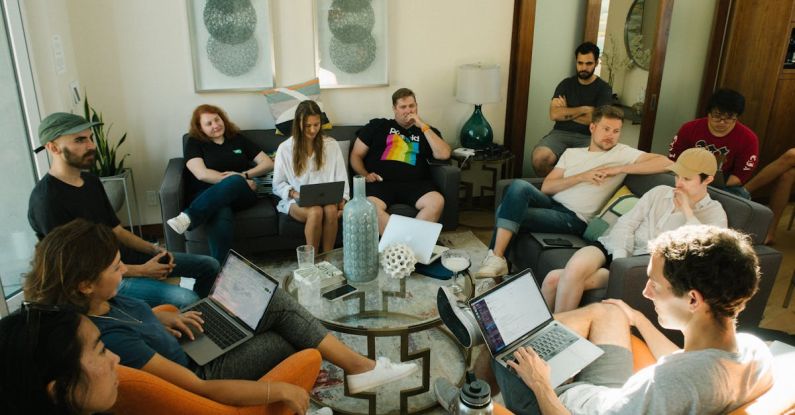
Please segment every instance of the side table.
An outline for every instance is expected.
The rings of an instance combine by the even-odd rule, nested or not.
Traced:
[[[141,213],[138,204],[133,173],[131,168],[125,168],[118,174],[114,176],[99,177],[102,183],[112,204],[114,199],[113,194],[119,192],[122,197],[123,204],[126,208],[128,222],[131,232],[136,233],[136,227],[133,218],[133,210],[136,212],[138,221],[138,230],[137,235],[142,237],[142,226]],[[110,190],[115,187],[118,188],[120,186],[120,190]],[[118,210],[118,206],[113,206],[114,209]]]
[[[464,191],[464,199],[461,204],[462,208],[475,208],[474,197],[474,183],[464,180],[464,171],[469,170],[477,172],[488,172],[490,175],[490,185],[480,185],[479,199],[477,208],[489,208],[488,204],[484,205],[485,197],[484,192],[491,192],[491,195],[496,195],[496,185],[498,180],[505,179],[513,172],[515,155],[507,151],[497,156],[491,157],[483,157],[479,155],[464,158],[453,156],[462,172],[461,186],[460,191]]]

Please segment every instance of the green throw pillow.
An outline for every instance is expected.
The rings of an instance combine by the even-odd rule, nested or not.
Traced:
[[[594,242],[616,223],[619,218],[633,208],[639,199],[626,186],[622,186],[608,201],[599,214],[594,217],[589,222],[583,235],[583,239]]]

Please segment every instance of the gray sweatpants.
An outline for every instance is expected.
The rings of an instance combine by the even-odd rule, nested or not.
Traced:
[[[328,333],[326,328],[283,289],[279,288],[275,293],[253,337],[241,345],[203,366],[195,369],[195,374],[204,379],[231,379],[254,380],[258,379],[286,358],[298,351],[309,348],[315,348]]]

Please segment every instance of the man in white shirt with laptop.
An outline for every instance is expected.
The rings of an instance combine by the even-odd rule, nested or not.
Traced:
[[[604,350],[604,354],[576,376],[572,382],[554,389],[549,382],[549,367],[531,348],[521,348],[514,354],[515,360],[508,363],[511,371],[493,361],[491,367],[508,409],[517,414],[693,414],[728,412],[761,395],[772,385],[772,356],[763,342],[752,335],[735,333],[735,319],[757,290],[760,276],[758,260],[747,236],[733,230],[706,225],[694,225],[663,233],[649,244],[651,259],[643,295],[653,302],[659,324],[664,328],[682,331],[685,347],[681,349],[655,327],[649,319],[620,300],[612,299],[555,315],[555,319],[585,337]],[[635,327],[658,362],[633,374],[633,357],[630,344],[630,327]],[[434,386],[439,401],[448,409],[457,396],[457,389],[444,379],[438,379]]]

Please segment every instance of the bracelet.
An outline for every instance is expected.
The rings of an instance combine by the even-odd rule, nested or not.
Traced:
[[[249,179],[249,176],[248,171],[244,171],[244,175],[245,179]]]
[[[427,124],[426,124],[421,128],[421,132],[424,133],[431,129],[431,127]]]

